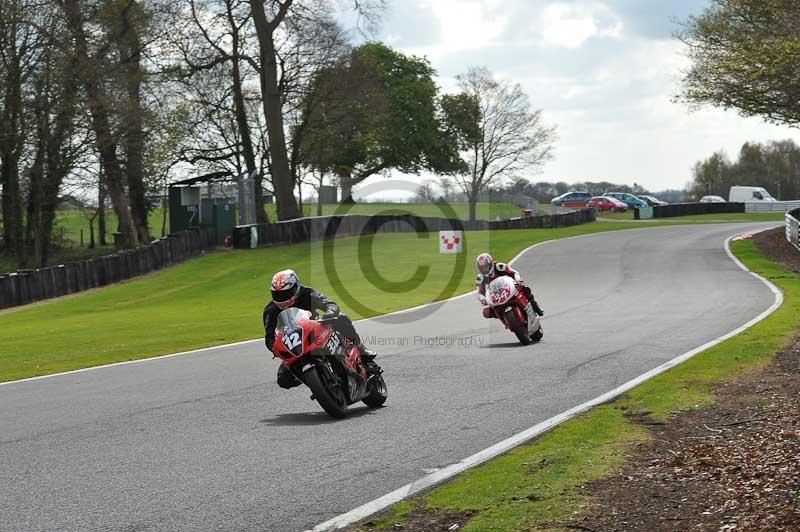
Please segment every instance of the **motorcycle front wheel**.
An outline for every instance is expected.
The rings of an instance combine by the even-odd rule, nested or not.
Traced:
[[[519,321],[513,309],[509,308],[505,313],[505,316],[508,323],[509,327],[515,334],[522,345],[528,345],[532,343],[531,339],[528,335],[525,325]]]
[[[306,384],[311,390],[315,399],[330,416],[340,419],[346,417],[348,410],[348,405],[343,393],[341,390],[331,389],[332,387],[328,385],[328,380],[321,375],[322,370],[318,367],[315,367],[305,372],[304,376]]]

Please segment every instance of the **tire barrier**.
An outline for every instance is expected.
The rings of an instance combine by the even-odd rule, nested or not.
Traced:
[[[786,214],[786,239],[800,251],[800,208],[799,208]]]
[[[496,221],[475,221],[471,222],[454,219],[414,216],[416,215],[351,215],[312,217],[267,224],[259,224],[238,226],[234,229],[233,240],[234,247],[242,249],[249,248],[312,242],[359,235],[381,233],[398,233],[411,232],[418,233],[444,231],[487,231],[521,229],[567,227],[595,221],[597,215],[593,209],[584,209],[563,214],[527,217]]]
[[[714,214],[723,213],[745,213],[745,203],[689,203],[673,204],[662,206],[652,206],[653,218],[661,218],[694,215]],[[640,214],[638,209],[636,209],[634,219],[640,219]]]
[[[215,247],[215,234],[213,230],[197,228],[169,235],[144,246],[130,250],[125,250],[109,255],[88,260],[32,270],[21,270],[0,276],[0,309],[9,308],[96,288],[146,274],[183,261]]]

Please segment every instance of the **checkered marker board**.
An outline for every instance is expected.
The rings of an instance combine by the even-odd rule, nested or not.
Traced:
[[[463,250],[463,231],[440,231],[439,243],[440,253],[461,253]]]

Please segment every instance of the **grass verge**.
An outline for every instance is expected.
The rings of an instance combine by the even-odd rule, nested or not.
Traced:
[[[467,233],[465,253],[459,256],[438,254],[437,235],[396,234],[336,240],[332,256],[325,260],[322,243],[214,253],[152,275],[102,289],[16,309],[0,312],[0,381],[5,381],[257,338],[263,334],[260,312],[267,300],[267,284],[272,273],[290,267],[297,270],[303,282],[336,299],[353,318],[368,317],[410,307],[472,290],[474,279],[473,255],[488,249],[497,257],[507,260],[526,247],[542,241],[592,233],[633,228],[630,223],[593,223],[570,228]],[[364,272],[379,271],[384,284],[406,285],[401,294],[368,279]],[[345,286],[354,299],[366,307],[352,308],[342,296]],[[335,264],[342,282],[330,276],[330,266]]]
[[[469,471],[451,482],[413,499],[374,522],[360,526],[360,530],[387,530],[399,523],[407,530],[417,530],[413,524],[415,516],[427,515],[423,522],[431,522],[431,516],[463,514],[469,516],[462,531],[567,529],[572,519],[587,501],[580,488],[587,483],[607,475],[621,466],[633,445],[648,438],[648,433],[630,417],[639,415],[663,420],[673,413],[692,409],[713,401],[712,390],[717,384],[764,365],[791,340],[797,329],[800,312],[800,277],[761,256],[751,239],[733,243],[733,252],[750,268],[783,289],[785,299],[782,307],[757,325],[635,388],[614,403],[598,407],[561,425],[532,443],[517,448],[507,454]]]

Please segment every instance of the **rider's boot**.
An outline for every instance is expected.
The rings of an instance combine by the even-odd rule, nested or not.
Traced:
[[[355,343],[360,352],[368,374],[373,375],[383,373],[380,367],[377,363],[373,362],[377,355],[377,353],[369,349],[359,340]]]
[[[373,351],[368,349],[360,340],[357,344],[359,350],[365,363],[369,363],[373,361],[376,357],[377,353]]]
[[[301,383],[283,363],[279,367],[277,374],[277,383],[281,388],[285,389],[289,389],[300,385]]]
[[[544,315],[544,311],[541,308],[538,303],[535,299],[529,286],[524,286],[524,292],[531,304],[532,308],[536,314],[540,317]]]
[[[371,362],[377,357],[377,353],[367,348],[363,343],[360,337],[354,338],[345,338],[346,345],[355,345],[358,349],[364,362],[367,363]]]

